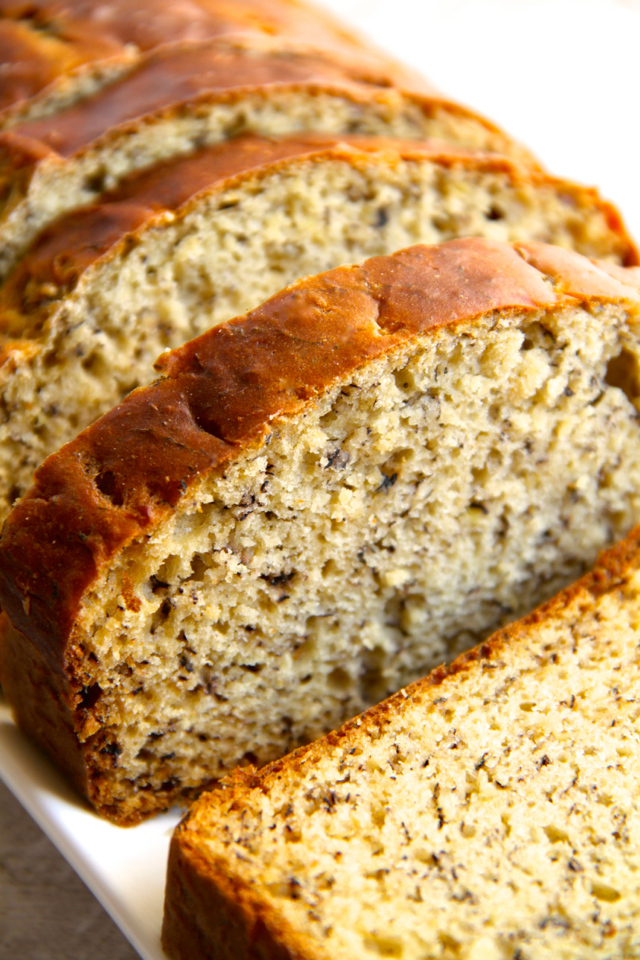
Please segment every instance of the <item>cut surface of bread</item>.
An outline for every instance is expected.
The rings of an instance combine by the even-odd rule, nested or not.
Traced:
[[[0,288],[0,396],[5,414],[0,429],[0,522],[14,500],[28,490],[36,465],[138,386],[152,381],[154,360],[164,349],[176,347],[216,324],[253,308],[297,278],[421,242],[433,243],[469,234],[502,241],[547,241],[616,263],[633,262],[637,254],[615,211],[593,191],[529,171],[494,155],[467,155],[414,142],[353,138],[342,144],[326,137],[303,135],[279,141],[251,136],[238,138],[135,175],[99,203],[67,215],[42,233]]]
[[[72,4],[51,0],[39,0],[27,3],[2,0],[0,4],[0,59],[3,63],[2,86],[0,93],[0,124],[8,125],[45,115],[84,98],[128,68],[141,53],[162,45],[183,41],[199,41],[222,35],[244,33],[283,37],[312,44],[359,61],[394,81],[416,88],[426,88],[426,83],[414,73],[352,33],[341,23],[314,5],[292,0],[139,0],[134,4],[124,0],[76,0]]]
[[[640,452],[637,272],[614,266],[607,273],[579,255],[537,243],[512,248],[477,238],[410,249],[300,281],[245,317],[224,324],[160,359],[165,378],[137,391],[39,467],[33,487],[9,515],[0,538],[0,602],[13,623],[2,646],[2,684],[22,726],[48,748],[100,811],[123,823],[148,815],[243,761],[265,762],[339,724],[553,593],[640,518]]]
[[[640,530],[633,537],[602,557],[594,572],[519,623],[333,733],[260,772],[240,772],[197,802],[174,836],[170,853],[163,944],[172,960],[255,960],[269,956],[302,960],[345,960],[386,957],[439,960],[622,960],[640,956],[640,781],[638,634],[640,619]]]
[[[482,150],[531,157],[494,126],[468,110],[438,97],[419,96],[386,86],[356,63],[349,65],[321,52],[260,38],[243,40],[224,39],[166,46],[141,57],[126,75],[83,101],[51,116],[20,124],[0,133],[0,273],[2,277],[40,229],[68,210],[89,203],[134,171],[246,132],[278,136],[310,130],[322,133],[380,135],[414,139],[437,138],[465,149]]]

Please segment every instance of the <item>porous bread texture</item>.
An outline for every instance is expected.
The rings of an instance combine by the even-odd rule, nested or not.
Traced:
[[[342,729],[257,775],[242,773],[199,801],[176,831],[170,853],[163,945],[173,960],[248,960],[267,956],[314,960],[392,957],[404,960],[517,960],[618,960],[640,956],[640,817],[638,808],[640,749],[638,738],[640,591],[637,533],[634,540],[603,560],[597,572],[446,670],[421,681]]]
[[[538,314],[515,312],[441,330],[337,383],[299,416],[277,424],[261,446],[247,451],[220,474],[201,481],[167,520],[120,552],[84,595],[75,639],[91,662],[92,682],[101,695],[79,734],[82,740],[100,731],[112,759],[109,815],[126,820],[148,805],[200,786],[240,762],[265,762],[339,724],[546,597],[580,573],[601,547],[628,530],[640,515],[640,431],[634,387],[640,348],[635,313],[618,306],[592,305]]]
[[[44,132],[28,124],[0,134],[0,278],[4,277],[40,230],[68,211],[89,203],[132,172],[246,132],[279,137],[300,131],[397,137],[405,139],[438,139],[465,149],[504,153],[531,162],[531,156],[491,124],[467,110],[440,98],[415,95],[369,82],[354,66],[352,72],[321,52],[305,50],[283,42],[268,44],[264,40],[252,44],[227,41],[189,47],[176,44],[170,54],[161,50],[109,88],[84,101],[83,114],[78,106],[57,114],[59,126]],[[139,78],[170,56],[202,55],[211,47],[212,62],[217,52],[238,56],[237,81],[230,86],[227,78],[218,90],[214,62],[208,74],[201,65],[202,88],[176,95],[173,102],[117,116],[91,139],[83,136],[84,126],[96,131],[96,115],[112,116],[112,103],[102,101],[108,96],[122,107],[121,87],[132,79],[142,87],[142,103],[147,103],[150,94]],[[283,63],[309,64],[308,75],[294,80],[279,79],[276,69],[270,83],[253,84],[242,77],[242,62],[262,57]],[[135,104],[139,89],[131,95]]]
[[[331,134],[350,133],[411,139],[434,138],[456,143],[467,149],[484,149],[488,144],[476,124],[465,118],[452,117],[444,111],[434,117],[426,117],[415,103],[388,103],[389,99],[401,99],[390,94],[370,102],[336,92],[308,90],[269,90],[211,104],[201,104],[198,110],[140,123],[136,128],[106,135],[103,143],[94,145],[77,158],[60,161],[56,158],[43,160],[30,178],[20,176],[13,181],[0,214],[0,277],[4,277],[40,230],[67,211],[92,202],[103,190],[111,188],[130,172],[153,165],[177,154],[186,154],[205,144],[213,144],[240,133],[254,133],[266,136],[283,136],[303,129]]]
[[[154,360],[162,351],[180,345],[214,325],[253,308],[293,280],[349,262],[395,251],[416,242],[434,243],[460,236],[474,235],[502,241],[546,240],[591,256],[623,261],[633,253],[624,233],[610,224],[611,211],[587,190],[527,172],[505,162],[440,155],[423,156],[386,141],[376,156],[342,145],[306,158],[295,158],[217,185],[174,212],[165,211],[85,270],[72,288],[56,286],[54,269],[44,291],[25,289],[23,310],[11,298],[12,275],[0,296],[0,320],[5,326],[0,386],[4,417],[0,429],[0,520],[4,519],[15,499],[25,493],[40,462],[135,388],[152,380]]]

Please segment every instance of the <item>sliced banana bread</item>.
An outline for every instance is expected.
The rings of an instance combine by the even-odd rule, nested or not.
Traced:
[[[522,156],[525,152],[489,123],[468,110],[439,98],[408,94],[381,84],[356,62],[349,66],[327,54],[260,38],[241,40],[222,39],[165,46],[138,59],[125,76],[79,103],[50,116],[19,124],[0,133],[0,277],[4,275],[40,229],[68,210],[90,202],[122,180],[127,173],[246,132],[277,136],[308,130],[333,134],[384,135],[415,139],[435,137],[466,149],[481,149]]]
[[[174,835],[170,854],[163,945],[172,960],[246,960],[273,957],[301,960],[363,960],[383,957],[443,960],[626,960],[640,956],[640,775],[638,637],[640,618],[640,529],[629,540],[602,557],[594,572],[519,623],[311,746],[262,771],[239,772],[197,803]]]
[[[14,507],[0,536],[0,602],[13,623],[3,642],[1,680],[21,725],[51,751],[102,814],[128,823],[165,806],[241,762],[269,760],[354,715],[574,579],[599,550],[640,520],[639,293],[636,268],[625,285],[578,255],[545,245],[510,246],[469,238],[435,246],[420,246],[298,282],[245,317],[219,326],[160,360],[164,378],[136,392],[39,467],[33,488]]]
[[[494,155],[466,155],[413,142],[352,138],[347,144],[309,134],[281,141],[244,136],[141,172],[96,204],[65,216],[42,233],[0,288],[0,397],[5,414],[0,427],[0,522],[13,501],[29,488],[37,464],[139,385],[152,381],[154,360],[165,348],[178,346],[217,323],[245,312],[299,277],[378,254],[388,254],[415,242],[436,242],[467,234],[508,241],[536,240],[555,242],[593,256],[631,263],[638,257],[614,210],[593,191],[528,171]]]
[[[74,0],[73,4],[55,0],[0,0],[0,60],[3,65],[0,93],[0,125],[10,126],[17,122],[41,117],[85,98],[129,68],[142,53],[167,43],[202,40],[232,33],[280,36],[312,44],[359,62],[390,82],[425,90],[428,86],[422,78],[352,33],[325,10],[299,0],[136,0]]]

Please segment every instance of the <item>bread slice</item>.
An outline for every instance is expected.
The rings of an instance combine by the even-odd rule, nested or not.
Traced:
[[[245,317],[219,326],[160,360],[164,378],[136,392],[38,468],[34,486],[14,507],[0,536],[0,602],[12,621],[1,659],[2,684],[22,726],[44,745],[103,814],[127,823],[160,809],[239,763],[264,762],[342,722],[573,580],[600,549],[640,520],[639,307],[638,268],[629,270],[630,287],[577,255],[544,245],[508,246],[475,238],[410,249],[300,281]]]
[[[126,75],[85,100],[54,115],[14,126],[0,133],[0,277],[4,275],[38,232],[63,212],[91,202],[131,172],[246,132],[279,136],[307,130],[332,134],[386,135],[413,139],[438,138],[463,148],[495,151],[531,158],[491,124],[466,109],[439,98],[406,93],[377,83],[357,62],[350,66],[326,54],[267,39],[233,40],[224,38],[200,43],[165,46],[140,58]]]
[[[214,325],[255,307],[291,281],[347,262],[390,253],[415,242],[437,242],[468,233],[508,241],[537,240],[559,243],[593,256],[631,263],[638,257],[614,210],[593,191],[522,169],[504,158],[463,154],[414,142],[352,138],[345,143],[308,134],[280,141],[254,137],[237,138],[138,174],[100,202],[57,221],[40,236],[0,289],[1,354],[0,391],[6,413],[0,428],[0,521],[4,520],[11,503],[29,488],[37,464],[138,386],[152,380],[154,359],[166,348],[178,346]]]
[[[607,960],[637,956],[640,915],[640,855],[638,809],[640,750],[637,729],[640,678],[638,672],[638,625],[640,617],[640,530],[602,558],[593,572],[526,619],[311,746],[258,773],[240,772],[198,802],[177,830],[171,845],[163,944],[172,960],[245,960],[270,957],[322,960],[380,958],[470,960],[501,958]]]
[[[89,96],[130,68],[143,52],[170,43],[202,40],[230,34],[253,34],[283,37],[320,47],[356,61],[390,82],[425,91],[428,86],[422,78],[355,34],[326,11],[299,0],[190,0],[184,4],[169,0],[109,0],[108,7],[103,0],[76,0],[67,6],[56,0],[39,0],[26,4],[3,0],[0,4],[0,60],[4,64],[0,94],[0,125],[7,126],[48,115]]]

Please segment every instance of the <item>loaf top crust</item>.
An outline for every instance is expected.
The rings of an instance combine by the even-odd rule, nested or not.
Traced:
[[[561,862],[568,874],[593,877],[587,899],[578,892],[590,884],[577,884],[574,889],[553,887],[554,902],[547,907],[548,888],[529,899],[531,928],[503,931],[514,956],[520,943],[527,943],[527,956],[592,956],[591,947],[605,933],[594,956],[624,956],[638,890],[619,888],[624,869],[617,876],[619,890],[607,884],[618,866],[601,846],[590,864],[572,848],[571,837],[587,819],[591,835],[585,846],[617,842],[628,851],[633,846],[633,763],[608,766],[603,778],[612,796],[596,792],[595,781],[567,756],[575,726],[567,731],[567,713],[582,711],[582,693],[574,670],[592,676],[609,656],[624,675],[624,654],[615,645],[616,608],[624,613],[616,622],[625,626],[624,603],[628,601],[629,622],[637,609],[640,528],[602,555],[593,570],[536,611],[495,634],[487,641],[365,712],[341,728],[257,771],[238,768],[218,789],[198,799],[175,832],[170,854],[163,946],[172,958],[204,956],[203,946],[221,957],[294,956],[299,960],[332,956],[330,946],[318,932],[330,932],[330,926],[315,926],[315,935],[292,920],[288,902],[301,900],[313,921],[326,921],[321,895],[313,902],[313,913],[303,895],[316,883],[323,895],[330,888],[318,846],[306,843],[295,818],[306,808],[318,820],[317,808],[330,816],[351,801],[352,819],[325,823],[332,854],[342,841],[336,862],[363,836],[380,858],[373,861],[382,880],[391,857],[374,841],[393,830],[406,832],[406,844],[427,835],[419,855],[423,884],[415,901],[424,901],[424,886],[442,903],[442,879],[454,877],[447,886],[472,903],[483,882],[487,888],[487,901],[500,904],[497,915],[509,908],[499,903],[508,884],[502,885],[494,873],[496,861],[519,858],[523,889]],[[543,821],[552,825],[544,828],[543,839],[560,848],[554,856],[541,857],[537,834],[541,802],[530,799],[531,812],[512,802],[533,776],[522,761],[521,743],[530,744],[544,786],[544,773],[564,766],[566,788],[575,790],[576,821],[560,818],[557,780],[546,780]],[[581,754],[597,754],[596,765],[603,750],[603,728],[621,726],[619,756],[624,754],[624,739],[633,739],[633,714],[631,718],[624,708],[635,703],[633,679],[624,681],[625,694],[607,689],[585,724],[589,739],[580,740]],[[464,920],[455,930],[450,927],[450,914],[440,916],[442,938],[450,931],[457,956],[495,956],[502,929],[488,928],[489,941]],[[298,849],[305,847],[292,874],[278,875],[287,890],[275,888],[276,832],[283,824],[292,862]],[[385,918],[375,916],[368,929],[374,942],[389,947],[388,956],[407,955],[399,949]],[[618,832],[604,838],[597,816],[586,811],[618,802],[616,825],[623,822],[622,840]],[[476,787],[485,806],[477,821],[464,804],[464,785],[470,793],[486,762],[488,783]],[[398,756],[388,760],[391,770],[381,771],[374,745],[383,737],[394,739]],[[475,821],[484,840],[486,871],[477,876],[478,846],[469,853],[464,837],[475,837]],[[627,931],[616,929],[605,908],[625,897],[633,904],[621,912]],[[552,937],[554,947],[549,954],[531,932],[558,923]],[[353,916],[348,895],[362,890],[356,881],[340,904],[347,927]],[[354,876],[372,878],[371,864],[355,866]],[[594,940],[580,940],[580,921],[587,922]],[[413,802],[417,790],[421,801],[418,823],[409,818],[419,804]],[[470,710],[457,709],[470,693],[476,695]],[[481,722],[468,721],[479,700]],[[412,774],[403,770],[405,749],[413,766]],[[459,857],[465,877],[450,868]],[[545,669],[552,684],[547,692],[542,688]],[[392,909],[401,911],[407,887]],[[462,902],[452,904],[469,922]],[[463,786],[449,805],[448,792]],[[340,957],[348,954],[339,938],[337,946]],[[384,792],[367,786],[383,780]],[[514,884],[514,905],[523,903]],[[556,724],[544,716],[560,711]],[[572,661],[571,641],[581,654]],[[303,894],[296,886],[300,877],[307,886]],[[481,939],[484,949],[479,954],[472,947]],[[430,844],[441,828],[440,846]],[[541,703],[522,701],[539,694]],[[405,863],[393,863],[401,876]],[[345,871],[355,865],[345,856]],[[459,820],[461,806],[469,820]]]
[[[529,170],[500,155],[471,153],[435,143],[357,136],[336,137],[307,133],[279,140],[249,134],[172,160],[129,176],[119,187],[102,195],[96,203],[67,214],[45,228],[0,288],[0,348],[5,347],[0,354],[0,365],[8,359],[17,339],[36,339],[42,331],[42,324],[52,307],[52,299],[72,290],[86,269],[106,255],[115,255],[125,242],[135,242],[135,235],[161,221],[168,211],[185,217],[197,202],[196,196],[241,186],[245,182],[258,180],[293,158],[340,159],[353,163],[366,152],[378,154],[380,163],[392,164],[402,160],[430,161],[445,168],[455,167],[490,173],[505,173],[514,184],[525,182],[535,186],[553,185],[582,205],[602,210],[613,232],[619,239],[623,263],[638,264],[638,253],[614,207],[601,199],[596,191]]]
[[[392,107],[403,102],[416,102],[427,114],[443,106],[458,116],[471,117],[494,135],[501,136],[497,127],[463,107],[438,96],[402,95],[391,87],[387,78],[356,61],[349,63],[322,51],[264,38],[228,39],[224,38],[208,41],[167,45],[142,56],[125,75],[86,99],[56,114],[18,124],[0,134],[0,155],[18,170],[45,158],[58,159],[80,154],[91,144],[115,130],[138,123],[143,116],[175,114],[186,104],[232,99],[261,91],[265,96],[278,87],[334,92],[358,102],[376,100]],[[505,153],[511,141],[503,134]]]
[[[33,26],[30,20],[7,18],[3,9],[1,15],[6,18],[0,20],[0,60],[3,64],[3,82],[0,91],[0,116],[10,108],[32,98],[62,76],[77,68],[87,60],[96,57],[106,58],[114,54],[110,44],[102,44],[97,38],[94,46],[85,41],[81,50],[78,44],[70,44],[50,37]]]
[[[359,39],[325,12],[294,0],[190,0],[180,3],[175,0],[156,0],[132,4],[124,0],[82,0],[71,5],[57,0],[37,0],[32,4],[19,0],[4,0],[0,5],[0,60],[6,64],[0,96],[0,113],[37,95],[56,80],[83,66],[102,61],[128,61],[135,51],[147,51],[164,44],[180,41],[199,41],[233,33],[246,33],[270,36],[277,35],[328,48],[344,55],[354,56],[385,72],[390,79],[426,86],[410,71]]]
[[[640,307],[638,269],[632,269],[627,284],[578,255],[539,244],[509,245],[468,238],[431,247],[415,246],[392,256],[374,258],[359,266],[343,267],[295,283],[246,316],[215,327],[202,336],[160,358],[157,365],[164,378],[129,395],[125,401],[44,462],[36,472],[34,486],[8,516],[0,541],[0,601],[16,627],[32,641],[55,671],[63,671],[72,653],[85,593],[124,546],[150,533],[181,502],[191,504],[199,478],[218,470],[265,439],[276,423],[303,410],[316,396],[360,366],[445,326],[472,320],[493,311],[560,309],[569,302],[620,302]]]
[[[315,52],[287,47],[282,48],[256,41],[230,41],[225,39],[193,43],[183,42],[160,48],[141,58],[126,75],[89,98],[55,115],[17,125],[2,134],[1,144],[24,143],[25,158],[30,145],[34,159],[50,154],[67,157],[78,153],[108,130],[192,100],[197,97],[241,88],[245,90],[277,84],[315,83],[322,84],[353,84],[366,86],[367,80],[320,51]]]

